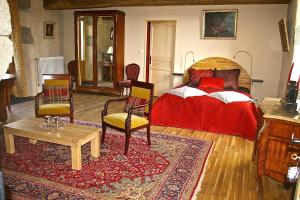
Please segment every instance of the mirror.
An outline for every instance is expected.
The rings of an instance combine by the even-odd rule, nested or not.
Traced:
[[[78,33],[78,37],[79,53],[78,51],[80,63],[79,64],[79,72],[78,70],[79,77],[79,81],[78,81],[80,85],[89,86],[93,86],[93,33],[93,17],[91,16],[80,16],[78,22],[78,29],[79,27]]]
[[[113,56],[114,40],[114,18],[111,16],[80,16],[77,20],[78,25],[77,26],[79,30],[77,31],[78,35],[78,42],[79,48],[78,57],[80,58],[79,69],[79,84],[83,86],[104,87],[113,88],[114,78],[114,60]],[[94,64],[94,57],[92,57],[96,55],[96,59]],[[96,24],[96,32],[94,28]],[[98,35],[94,36],[95,32]],[[97,40],[95,45],[94,40]],[[96,19],[96,22],[92,21]]]
[[[115,68],[113,54],[114,48],[114,21],[113,17],[109,16],[98,16],[97,19],[97,86],[100,87],[108,87],[113,88],[114,76],[113,78]]]

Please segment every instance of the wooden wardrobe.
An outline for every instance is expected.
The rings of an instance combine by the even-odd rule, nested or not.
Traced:
[[[117,87],[117,82],[124,79],[124,46],[125,24],[125,13],[115,10],[101,10],[97,11],[74,11],[75,35],[75,59],[77,62],[78,74],[76,78],[76,91],[84,91],[106,93],[116,93]]]

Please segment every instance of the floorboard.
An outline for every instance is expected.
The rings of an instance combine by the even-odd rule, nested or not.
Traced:
[[[206,167],[204,179],[203,179],[200,192],[197,195],[197,199],[206,200],[212,199],[216,200],[221,199],[235,200],[259,199],[272,200],[274,199],[287,200],[291,199],[291,189],[287,190],[283,185],[267,177],[263,177],[263,192],[258,192],[256,189],[256,166],[252,159],[253,142],[239,137],[219,134],[196,131],[169,127],[152,126],[150,130],[169,134],[173,134],[210,140],[214,141]],[[100,118],[105,101],[110,97],[100,95],[80,93],[74,93],[74,117],[75,119],[100,123],[101,119]],[[8,114],[8,118],[7,122],[11,122],[28,117],[34,117],[34,100],[29,101],[11,106],[12,112]],[[124,105],[121,102],[113,105],[109,108],[109,112],[121,111]]]

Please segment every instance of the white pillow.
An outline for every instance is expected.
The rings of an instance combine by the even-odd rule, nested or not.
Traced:
[[[168,93],[179,96],[180,97],[185,98],[195,96],[201,96],[209,94],[201,90],[194,88],[186,86],[183,86],[183,87],[172,89],[166,92],[167,93]]]
[[[223,102],[225,103],[238,102],[253,102],[253,100],[247,96],[243,94],[233,91],[223,91],[221,92],[214,92],[209,94],[208,96],[218,99]]]

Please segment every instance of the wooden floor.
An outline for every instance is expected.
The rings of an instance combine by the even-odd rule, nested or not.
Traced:
[[[263,177],[263,192],[257,192],[256,187],[256,168],[255,163],[251,159],[254,143],[239,137],[222,135],[218,134],[183,129],[167,127],[152,126],[152,130],[162,132],[168,134],[174,134],[215,141],[206,166],[205,175],[202,183],[201,190],[197,195],[198,199],[204,200],[211,199],[245,200],[250,199],[261,199],[270,200],[274,199],[283,200],[287,200],[291,199],[291,190],[287,190],[283,185],[267,177]],[[112,97],[89,94],[81,94],[74,94],[75,112],[75,119],[100,123],[100,112],[102,111],[105,100]],[[12,106],[12,113],[9,114],[8,122],[12,122],[27,117],[34,117],[34,101],[30,101]],[[111,106],[111,111],[119,111],[123,106],[123,105],[119,103]]]

